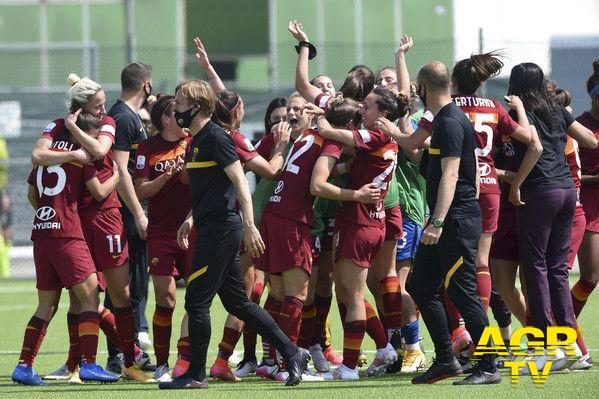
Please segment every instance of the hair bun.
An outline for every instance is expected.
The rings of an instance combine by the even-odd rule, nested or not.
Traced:
[[[69,86],[73,86],[82,79],[75,73],[70,73],[67,79],[67,84],[68,82]]]
[[[593,69],[595,74],[599,73],[599,60],[595,60],[593,63]]]

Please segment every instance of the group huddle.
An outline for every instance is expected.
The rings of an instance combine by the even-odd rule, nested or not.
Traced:
[[[64,366],[45,377],[82,385],[85,381],[115,382],[121,377],[170,389],[207,387],[206,359],[210,336],[210,304],[217,293],[229,313],[209,377],[234,382],[253,374],[294,385],[301,381],[358,380],[360,366],[368,378],[387,373],[418,373],[412,383],[429,383],[467,373],[456,385],[500,383],[499,360],[492,353],[473,359],[474,348],[488,323],[487,310],[490,306],[505,341],[510,340],[512,314],[526,327],[568,326],[577,329],[576,356],[530,349],[539,370],[549,360],[556,369],[586,370],[593,365],[576,320],[599,279],[599,149],[599,59],[586,85],[593,106],[575,120],[569,108],[570,94],[547,79],[537,64],[525,63],[513,67],[505,99],[509,113],[498,100],[479,97],[476,90],[504,67],[499,53],[478,54],[457,62],[451,72],[437,60],[424,64],[412,84],[405,59],[414,41],[404,35],[395,54],[395,66],[382,67],[376,75],[364,64],[352,67],[338,91],[326,74],[309,79],[309,61],[318,55],[300,23],[288,24],[298,53],[294,94],[269,102],[264,121],[264,134],[255,145],[241,133],[245,103],[236,91],[226,88],[211,64],[202,41],[195,39],[198,63],[208,79],[180,83],[173,94],[152,95],[151,67],[138,61],[125,66],[121,74],[122,95],[106,114],[103,87],[90,79],[69,75],[68,116],[49,123],[33,150],[28,199],[35,211],[32,233],[39,303],[26,328],[21,354],[11,379],[24,385],[45,385],[32,366],[64,287],[69,291],[69,354]],[[152,323],[155,366],[135,341],[140,321],[133,288],[150,272],[156,300]],[[176,360],[169,356],[178,279],[186,281],[185,315],[181,323]],[[343,353],[340,357],[331,346],[329,315],[334,290],[343,328]],[[114,349],[108,364],[121,361],[117,369],[104,369],[95,362],[100,328]],[[428,365],[419,331],[420,313],[433,340],[435,359]],[[228,362],[243,334],[244,357],[234,372]],[[578,253],[581,276],[570,290],[568,273]],[[365,333],[376,345],[374,358],[368,359],[361,349]],[[258,179],[252,196],[244,174],[252,170]],[[262,360],[256,360],[256,334],[262,335]],[[375,298],[372,305],[365,297],[366,286]],[[105,290],[108,301],[100,305],[99,292]],[[150,115],[148,127],[142,122],[144,110]],[[522,293],[515,287],[519,268]],[[264,307],[258,307],[266,287]]]

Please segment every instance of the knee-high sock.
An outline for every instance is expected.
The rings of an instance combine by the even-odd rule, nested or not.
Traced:
[[[264,305],[264,309],[275,321],[278,320],[279,315],[282,306],[282,302],[278,300],[269,294],[266,300]],[[265,342],[268,349],[266,350],[268,358],[275,360],[276,357],[274,348],[268,342],[264,337],[262,337],[263,347],[263,352],[265,348]]]
[[[399,280],[397,276],[383,278],[379,283],[382,295],[382,299],[384,311],[385,325],[386,330],[398,330],[401,328],[402,306],[402,298],[400,290]]]
[[[476,265],[476,291],[483,304],[483,307],[486,313],[488,309],[490,300],[491,292],[491,278],[490,273],[489,266],[485,265]]]
[[[344,337],[343,348],[343,364],[347,367],[353,370],[357,367],[358,359],[360,354],[360,350],[366,327],[366,321],[360,319],[359,321],[343,322]]]
[[[597,285],[597,281],[592,281],[581,278],[574,284],[571,290],[572,300],[574,311],[575,316],[578,317],[584,307],[586,303],[588,298]]]
[[[116,326],[116,322],[114,314],[108,309],[104,308],[100,315],[100,328],[103,332],[110,343],[111,343],[115,346],[120,348],[120,342],[117,331]]]
[[[332,297],[322,297],[316,294],[314,298],[315,312],[316,310],[315,324],[314,326],[312,339],[310,344],[312,345],[320,343],[324,334],[326,323],[327,318],[331,307]]]
[[[66,363],[67,367],[70,371],[74,371],[81,361],[81,350],[79,340],[79,314],[76,314],[68,312],[67,315],[67,323],[69,338],[69,347],[68,358]]]
[[[99,316],[98,312],[89,311],[85,312],[81,312],[79,316],[79,340],[82,357],[88,364],[95,363],[95,358],[97,353],[99,326]]]
[[[375,341],[376,349],[381,349],[386,347],[388,343],[388,339],[384,329],[373,308],[367,300],[363,300],[366,308],[366,333]]]
[[[118,335],[121,343],[121,348],[124,358],[124,363],[126,367],[131,367],[135,361],[135,321],[132,308],[130,306],[125,308],[113,308]]]
[[[218,358],[228,361],[233,352],[235,347],[241,336],[241,332],[231,328],[225,327],[223,332],[223,336],[221,341],[218,345]]]
[[[314,303],[309,305],[304,305],[302,310],[301,323],[298,340],[298,346],[304,348],[309,348],[312,340],[314,328],[316,323],[316,311]]]
[[[19,363],[31,366],[33,363],[46,333],[48,324],[46,321],[34,316],[32,316],[28,323],[25,331],[21,353],[19,359]]]
[[[158,366],[168,363],[169,352],[170,348],[170,342],[172,331],[172,319],[174,308],[163,307],[156,304],[155,310],[152,321],[154,341],[153,344]]]
[[[281,329],[295,345],[297,343],[301,321],[301,317],[303,306],[303,301],[295,297],[286,296],[281,307],[277,323]]]

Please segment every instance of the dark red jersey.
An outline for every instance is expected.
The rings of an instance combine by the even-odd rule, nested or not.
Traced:
[[[581,164],[581,169],[582,175],[597,175],[599,172],[599,149],[580,148],[580,152],[579,152]],[[585,112],[576,119],[576,120],[594,133],[599,140],[599,120],[595,119],[589,112]],[[583,190],[592,189],[599,189],[597,186],[585,186]]]
[[[256,150],[250,141],[241,132],[237,131],[231,131],[230,135],[235,145],[241,163],[243,164],[261,154],[259,154]],[[270,154],[265,158],[266,159],[270,159]]]
[[[348,222],[361,225],[374,226],[382,228],[384,226],[385,212],[383,200],[388,189],[388,185],[396,168],[398,148],[397,144],[379,130],[358,130],[353,132],[356,145],[356,155],[351,168],[347,188],[357,190],[369,183],[376,183],[381,190],[381,200],[374,204],[367,204],[351,201],[343,202],[338,212],[340,218]]]
[[[140,142],[137,149],[134,178],[145,178],[151,181],[161,176],[171,165],[176,165],[176,171],[158,193],[149,199],[148,212],[148,236],[153,237],[160,236],[174,238],[178,229],[191,209],[191,195],[189,186],[181,182],[179,173],[185,165],[185,153],[191,137],[175,141],[167,141],[159,134]]]
[[[314,166],[319,156],[324,155],[339,158],[342,150],[341,144],[336,142],[324,139],[315,129],[308,129],[295,141],[286,161],[281,178],[278,182],[263,212],[274,214],[293,220],[305,223],[312,226],[314,222],[312,207],[314,199],[310,192],[309,186]]]
[[[75,162],[47,167],[39,166],[34,167],[29,176],[28,183],[34,187],[37,204],[37,208],[34,219],[31,237],[32,240],[58,237],[83,239],[81,224],[78,213],[78,205],[85,182],[96,176],[96,168]],[[65,131],[61,134],[54,134],[51,150],[56,151],[71,151],[79,148],[78,144],[74,142]]]
[[[269,133],[261,139],[255,146],[255,150],[266,160],[270,160],[274,146],[274,133]]]
[[[576,214],[580,213],[584,213],[580,199],[581,177],[581,170],[579,152],[579,147],[577,141],[568,135],[565,149],[566,161],[570,169],[574,183],[577,193]]]
[[[480,175],[480,193],[500,193],[497,175],[492,156],[493,144],[500,135],[508,135],[517,129],[518,123],[513,120],[505,109],[499,102],[474,95],[456,95],[451,97],[454,102],[468,117],[474,128],[477,147],[476,152],[478,159]],[[434,120],[430,120],[431,115],[430,113],[421,119],[419,125],[431,132]]]

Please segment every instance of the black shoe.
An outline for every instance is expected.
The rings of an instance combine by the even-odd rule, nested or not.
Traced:
[[[152,364],[150,356],[147,352],[143,351],[141,351],[141,357],[138,362],[136,358],[136,362],[142,371],[155,372],[157,368],[157,364]]]
[[[477,366],[476,364],[472,362],[468,362],[468,363],[461,365],[462,370],[463,374],[471,374],[477,371]]]
[[[289,375],[286,381],[286,386],[294,386],[298,384],[301,380],[302,375],[307,368],[308,363],[311,358],[308,352],[298,348],[297,353],[289,359],[286,363],[286,370]]]
[[[187,374],[183,374],[169,382],[163,382],[159,384],[159,389],[203,389],[208,388],[208,384],[206,379],[201,381],[197,381]]]
[[[113,357],[108,359],[105,370],[118,375],[121,375],[124,364],[123,355],[122,353],[118,353],[117,355]]]
[[[469,376],[462,380],[453,382],[453,385],[470,385],[493,384],[498,384],[501,380],[501,376],[499,371],[496,367],[493,371],[485,371],[479,368],[480,367],[475,367],[475,370]]]
[[[441,363],[435,360],[427,371],[422,374],[417,376],[412,379],[412,384],[430,384],[440,380],[456,376],[462,374],[462,370],[460,365],[458,361],[453,357],[450,361]]]

